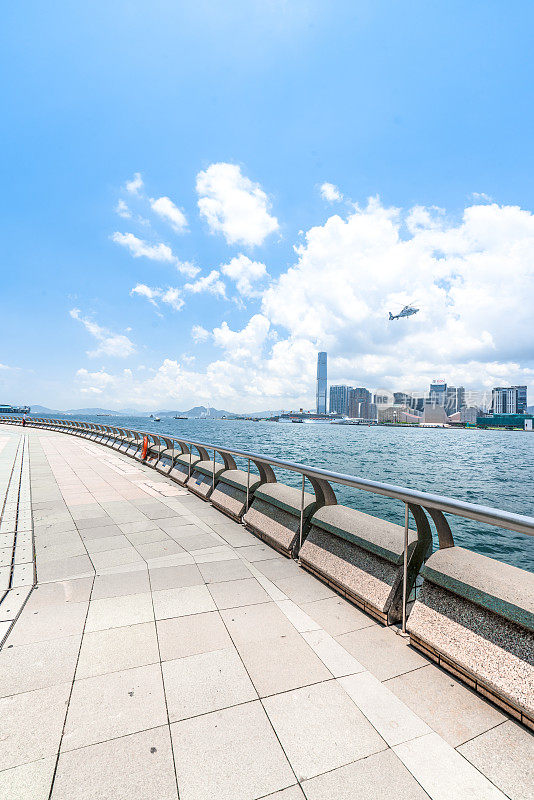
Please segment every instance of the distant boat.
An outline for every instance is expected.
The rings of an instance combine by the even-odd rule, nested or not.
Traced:
[[[174,416],[174,419],[185,420],[189,419],[188,418],[187,416]]]
[[[162,420],[158,417],[154,417],[154,421],[160,422]]]

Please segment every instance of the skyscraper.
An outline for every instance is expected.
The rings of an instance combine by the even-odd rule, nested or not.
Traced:
[[[344,385],[338,385],[336,386],[331,386],[330,389],[329,412],[341,414],[345,416],[348,415],[349,405],[349,395],[351,387]]]
[[[494,414],[507,414],[525,413],[527,405],[527,386],[513,386],[511,387],[495,387],[492,391],[492,410]]]
[[[327,352],[319,352],[317,362],[317,374],[316,397],[316,410],[318,414],[325,414],[327,410]]]
[[[371,402],[371,393],[366,388],[358,387],[350,390],[349,395],[349,416],[352,418],[357,418],[362,417],[361,408],[362,404],[368,406]]]

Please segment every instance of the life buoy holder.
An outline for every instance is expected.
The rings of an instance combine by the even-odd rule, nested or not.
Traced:
[[[141,460],[145,460],[147,455],[148,445],[148,437],[144,435],[143,440],[143,444],[141,456]]]

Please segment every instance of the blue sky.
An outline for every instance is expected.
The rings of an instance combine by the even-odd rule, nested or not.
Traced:
[[[391,389],[423,389],[434,376],[477,389],[501,383],[527,383],[534,394],[534,350],[532,339],[534,245],[532,47],[533,4],[526,2],[255,2],[129,2],[14,4],[4,10],[0,50],[2,125],[0,402],[40,403],[55,408],[90,406],[186,409],[197,402],[239,411],[312,405],[316,349],[328,349],[331,381]],[[386,315],[412,300],[422,309],[416,317],[389,324]]]

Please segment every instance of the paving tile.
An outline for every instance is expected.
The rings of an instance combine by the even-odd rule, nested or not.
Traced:
[[[237,559],[232,560],[216,561],[201,563],[199,565],[200,571],[206,583],[216,583],[237,580],[251,577],[251,572],[241,560]]]
[[[86,633],[83,640],[76,673],[76,680],[102,674],[119,671],[149,664],[159,663],[159,655],[155,624],[153,621],[141,624]]]
[[[515,722],[509,720],[503,723],[457,748],[460,753],[512,800],[531,800],[534,783],[534,739],[531,733]]]
[[[266,698],[262,702],[299,781],[306,779],[372,754],[386,748],[386,744],[336,681],[332,680]]]
[[[156,531],[161,531],[157,524],[147,518],[142,519],[129,522],[122,522],[118,523],[120,530],[126,535],[136,534],[140,532]]]
[[[154,591],[152,595],[156,619],[162,619],[202,613],[215,610],[216,606],[206,586],[200,585],[158,591]]]
[[[199,533],[193,536],[185,536],[175,540],[180,543],[180,546],[189,552],[197,552],[203,549],[207,549],[220,546],[220,542],[210,534],[206,533]]]
[[[284,557],[280,555],[272,548],[267,545],[256,544],[237,548],[236,548],[239,555],[252,562],[275,559],[283,559]]]
[[[270,599],[265,591],[253,577],[246,579],[234,580],[221,583],[213,583],[209,584],[209,590],[216,604],[219,609],[225,609],[232,608],[260,603],[264,603]]]
[[[506,796],[453,748],[434,732],[393,747],[394,751],[421,786],[435,800],[504,800]]]
[[[451,745],[455,747],[505,721],[507,716],[450,675],[433,664],[426,666],[388,681],[386,685],[398,697],[411,708]],[[443,697],[447,697],[447,703],[443,702]]]
[[[171,538],[167,538],[164,540],[136,546],[136,549],[145,560],[146,560],[184,553],[184,548]]]
[[[85,629],[86,633],[93,631],[138,624],[154,621],[152,602],[152,597],[150,593],[140,593],[138,594],[117,597],[105,598],[92,601],[89,606],[89,610]]]
[[[171,722],[215,711],[224,708],[257,699],[257,694],[235,649],[231,647],[226,649],[207,652],[164,662],[162,668],[169,718]]]
[[[295,778],[281,747],[259,702],[253,702],[171,724],[171,732],[181,796],[184,800],[250,800],[264,796],[294,784]]]
[[[306,781],[302,784],[308,800],[392,800],[428,800],[428,795],[419,785],[392,750],[385,750]]]
[[[11,621],[15,619],[21,611],[28,597],[32,587],[18,587],[10,590],[2,597],[2,601],[0,605],[0,621],[4,622],[7,620]]]
[[[85,577],[76,579],[59,581],[35,586],[31,596],[31,605],[33,610],[37,610],[48,605],[61,605],[64,603],[77,603],[89,601],[93,579],[92,577]]]
[[[372,620],[369,616],[342,598],[335,596],[321,600],[305,603],[300,603],[301,608],[332,636],[336,637],[349,632],[379,624]]]
[[[148,593],[150,590],[150,583],[147,569],[140,569],[128,572],[120,572],[112,574],[100,575],[95,576],[93,590],[91,596],[92,601],[100,599],[123,596],[133,594]]]
[[[293,577],[303,573],[294,560],[286,558],[280,558],[282,559],[277,559],[258,562],[256,566],[259,571],[271,580],[275,580]],[[247,535],[252,536],[252,534]]]
[[[252,545],[256,543],[256,538],[242,526],[235,523],[224,523],[210,522],[210,528],[219,535],[231,546],[236,547]]]
[[[37,575],[39,583],[46,583],[52,581],[59,581],[89,576],[94,575],[94,569],[91,561],[88,555],[82,555],[71,558],[61,559],[43,564],[37,561]]]
[[[72,636],[18,646],[6,646],[0,652],[0,696],[4,697],[8,695],[31,691],[65,682],[73,679],[81,638],[81,631],[79,636]],[[7,645],[12,645],[10,639]]]
[[[49,757],[8,769],[0,772],[0,796],[6,800],[48,800],[56,761],[56,757]]]
[[[299,573],[287,578],[282,578],[272,579],[275,584],[292,600],[298,604],[334,597],[335,593],[325,584],[308,574],[301,571]]]
[[[295,783],[295,785],[283,790],[263,796],[264,797],[257,800],[306,800],[303,792],[299,785]]]
[[[198,585],[204,585],[204,580],[198,568],[194,563],[185,565],[158,567],[150,570],[150,581],[152,591]]]
[[[78,530],[82,530],[105,527],[107,525],[111,524],[111,519],[108,515],[100,514],[101,515],[90,518],[84,518],[76,520],[76,526]]]
[[[170,660],[215,650],[221,650],[231,646],[232,642],[225,626],[218,612],[209,612],[170,619],[164,619],[157,622],[158,637],[162,661]]]
[[[380,680],[385,680],[429,664],[428,660],[409,645],[407,639],[395,634],[394,629],[376,625],[336,637],[339,642],[359,661]]]
[[[0,699],[0,719],[2,719],[0,757],[0,770],[6,769],[40,759],[55,755],[59,746],[71,685],[71,681],[34,691],[13,695]]]
[[[232,549],[226,546],[215,546],[217,547],[203,549],[198,551],[191,551],[195,561],[197,564],[217,561],[230,560],[236,560],[239,558],[236,552]]]
[[[129,540],[123,535],[121,534],[116,536],[108,536],[86,541],[85,545],[90,556],[96,553],[106,552],[112,550],[118,550],[128,548],[131,546]]]
[[[107,567],[117,566],[121,566],[125,564],[144,561],[138,551],[130,545],[126,548],[98,553],[92,553],[91,559],[96,570]]]
[[[92,745],[60,755],[52,796],[52,800],[88,800],[99,797],[109,800],[177,800],[177,789],[168,727],[159,727],[110,741]]]
[[[261,642],[267,639],[283,636],[292,636],[295,632],[294,628],[274,602],[221,611],[221,616],[233,640],[238,647],[242,644],[248,642]]]
[[[296,604],[292,601],[288,599],[287,600],[275,601],[280,610],[281,610],[299,632],[311,631],[320,629],[320,626],[310,617]]]
[[[185,552],[174,555],[167,556],[150,559],[147,562],[149,569],[153,569],[166,566],[182,566],[188,564],[194,564],[195,562],[193,556]]]
[[[326,680],[332,677],[329,671],[297,632],[290,635],[267,639],[261,642],[250,642],[239,645],[238,649],[242,659],[258,693],[262,697],[289,690]]]
[[[340,677],[364,671],[365,668],[351,655],[332,637],[324,630],[303,632],[301,635],[325,665],[334,677]]]
[[[365,671],[360,673],[340,678],[339,682],[350,697],[388,744],[392,746],[432,732],[422,719],[392,693],[388,688],[369,672]]]
[[[125,534],[130,543],[135,547],[142,545],[165,540],[169,538],[167,534],[159,528],[154,528],[156,529]]]
[[[83,541],[95,541],[101,539],[108,539],[122,534],[121,528],[110,521],[107,525],[82,530],[81,534]]]
[[[167,719],[160,667],[158,663],[75,681],[70,702],[61,749],[66,751],[166,724]]]
[[[81,635],[84,625],[87,612],[87,603],[75,603],[53,606],[46,606],[34,609],[31,595],[10,636],[9,644],[14,645],[22,645],[65,637],[73,635]]]

